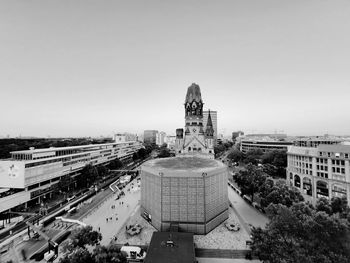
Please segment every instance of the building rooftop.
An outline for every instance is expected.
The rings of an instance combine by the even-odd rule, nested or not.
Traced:
[[[339,152],[350,153],[350,145],[341,144],[325,145],[320,144],[317,149],[320,151],[335,152]]]
[[[147,252],[147,255],[144,262],[147,263],[161,263],[165,262],[170,263],[191,263],[195,262],[195,253],[194,248],[193,233],[164,232],[154,232]]]
[[[343,140],[337,137],[331,136],[333,137],[327,136],[311,136],[309,137],[298,137],[294,140],[297,141],[331,141],[340,142]]]
[[[223,166],[225,165],[218,161],[206,158],[202,158],[193,156],[187,156],[183,157],[174,157],[168,158],[156,159],[146,162],[143,166],[147,167],[156,168],[162,170],[162,169],[179,171],[186,170],[194,171],[198,171],[215,168],[218,167],[225,167]]]
[[[99,144],[95,144],[81,145],[75,146],[59,147],[41,148],[35,149],[35,148],[27,150],[16,151],[12,151],[11,154],[25,154],[47,152],[55,151],[60,150],[66,150],[81,149],[95,147],[100,147],[112,145],[116,145],[120,144],[120,145],[129,143],[133,143],[137,141],[126,141],[124,142],[118,142]]]

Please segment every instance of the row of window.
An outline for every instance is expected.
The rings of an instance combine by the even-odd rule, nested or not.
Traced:
[[[307,161],[312,162],[312,157],[303,156],[297,155],[290,155],[291,157],[297,160],[302,161]]]
[[[349,159],[349,153],[341,153],[325,152],[319,152],[319,156],[325,156],[329,157],[344,158]]]
[[[345,161],[343,160],[332,160],[332,164],[335,165],[340,165],[344,166],[345,165]]]
[[[324,178],[328,178],[328,173],[321,172],[317,172],[317,176],[320,177]]]
[[[70,164],[66,163],[67,162],[68,162],[72,159],[76,159],[78,158],[90,156],[90,154],[83,154],[81,155],[69,157],[59,158],[38,162],[25,164],[25,168],[40,166],[48,164],[61,162],[65,163],[62,165],[66,166]],[[95,157],[91,157],[91,159],[96,159],[100,157],[101,156],[93,156]],[[82,161],[85,161],[89,159],[83,159],[76,162]],[[115,154],[119,153],[117,149],[115,152]],[[129,150],[127,149],[123,150],[126,152]],[[130,154],[131,153],[134,151],[130,150]],[[108,150],[109,153],[112,150]],[[105,152],[107,151],[102,151]],[[76,163],[75,161],[74,163]]]

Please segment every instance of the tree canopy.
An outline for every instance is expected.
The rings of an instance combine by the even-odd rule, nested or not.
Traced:
[[[262,171],[255,166],[251,164],[248,164],[245,170],[242,170],[237,173],[232,177],[241,189],[243,195],[249,195],[253,202],[254,196],[254,194],[259,191],[260,186],[265,182],[266,178],[266,177],[262,172]]]
[[[112,170],[118,169],[122,167],[123,165],[123,163],[117,158],[115,159],[114,159],[109,163],[108,168]]]
[[[89,245],[93,246],[98,245],[102,238],[102,236],[100,232],[93,230],[92,226],[88,226],[77,229],[73,232],[69,240],[69,241],[65,247],[64,250],[71,252],[77,247],[84,248],[88,245]]]
[[[93,230],[91,226],[87,226],[82,228],[81,228],[72,233],[72,237],[69,239],[69,243],[66,244],[63,250],[65,254],[63,258],[60,259],[59,263],[126,263],[127,261],[125,256],[116,245],[100,246],[99,244],[103,236],[98,232]],[[92,253],[87,249],[87,245],[95,247]]]
[[[257,228],[253,228],[252,233],[252,252],[262,260],[266,260],[271,263],[284,262],[292,263],[334,262],[341,263],[349,262],[350,258],[350,226],[347,220],[340,218],[338,214],[329,215],[323,211],[317,211],[311,205],[303,203],[294,203],[291,207],[280,204],[277,205],[273,204],[269,206],[268,210],[270,215],[271,221],[267,224],[266,229]]]
[[[304,201],[304,199],[299,190],[293,187],[287,186],[285,182],[286,181],[280,180],[278,181],[274,184],[266,180],[259,189],[261,191],[259,191],[261,199],[261,206],[264,208],[271,204],[282,204],[288,207],[292,206],[294,204],[292,203],[297,203],[303,201]]]
[[[237,149],[232,149],[227,156],[227,158],[231,160],[233,162],[241,162],[244,158],[244,154],[240,151]]]
[[[126,263],[127,261],[125,256],[116,245],[113,244],[109,246],[98,246],[94,249],[93,256],[96,263],[107,263],[105,262],[112,263]]]

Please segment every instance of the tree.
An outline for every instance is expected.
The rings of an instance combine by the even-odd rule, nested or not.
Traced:
[[[276,184],[271,186],[271,183],[266,182],[269,180],[266,180],[260,189],[261,205],[263,208],[267,207],[271,204],[281,204],[286,206],[289,207],[296,203],[304,201],[304,199],[299,190],[293,187],[290,187],[286,185],[285,181],[281,180],[277,181],[277,183]],[[268,184],[267,186],[265,185]]]
[[[333,214],[332,213],[332,208],[327,198],[323,197],[322,197],[317,200],[316,205],[315,207],[317,211],[322,211],[328,214],[329,215]]]
[[[254,199],[254,194],[259,191],[260,186],[264,183],[266,179],[266,175],[263,174],[262,171],[255,166],[249,163],[245,170],[242,170],[237,173],[233,176],[233,178],[241,189],[243,195],[250,195],[251,197],[252,203]]]
[[[147,153],[145,149],[144,148],[140,148],[142,149],[139,149],[137,153],[141,159],[145,159],[147,157]]]
[[[232,150],[231,150],[227,156],[227,158],[231,160],[233,162],[237,162],[237,163],[242,161],[244,158],[244,154],[240,151],[238,149],[234,149]]]
[[[93,253],[93,257],[94,257],[96,263],[126,263],[127,261],[126,257],[125,256],[115,244],[111,244],[113,245],[105,246],[98,246],[94,249]]]
[[[287,154],[285,150],[271,150],[273,151],[269,151],[263,154],[261,158],[263,164],[269,164],[273,165],[277,167],[286,167],[287,165]]]
[[[245,154],[245,157],[244,162],[249,164],[250,163],[254,164],[255,165],[259,162],[263,154],[263,152],[259,149],[253,149],[249,151]]]
[[[123,164],[117,157],[116,159],[114,159],[109,163],[108,168],[112,170],[115,170],[120,168],[124,165]]]
[[[337,215],[330,216],[322,211],[317,211],[307,204],[303,203],[295,203],[289,208],[281,204],[269,206],[268,211],[272,220],[267,224],[266,229],[257,228],[253,228],[252,233],[252,252],[262,260],[272,263],[283,262],[309,263],[316,262],[337,262],[341,263],[349,262],[350,258],[350,226],[348,222]]]
[[[218,145],[214,147],[215,156],[219,156],[220,155],[226,150],[225,146],[221,144],[222,145]]]
[[[344,197],[334,197],[331,199],[331,203],[332,213],[339,213],[341,217],[342,216],[347,213],[349,213],[349,209],[346,196],[342,196]]]
[[[69,253],[65,254],[66,255],[62,258],[61,258],[59,262],[62,263],[95,263],[94,259],[92,256],[92,255],[87,249],[79,247],[80,248],[75,248],[74,250]]]
[[[169,157],[171,156],[170,151],[168,148],[161,148],[159,153],[158,156],[158,157],[162,158]]]
[[[62,192],[66,193],[70,184],[72,183],[72,179],[70,175],[65,175],[61,177],[59,182],[58,183],[58,190]]]
[[[107,176],[109,171],[108,170],[106,167],[107,166],[102,165],[98,165],[100,166],[97,166],[97,172],[99,177],[103,177]]]
[[[69,241],[64,248],[65,251],[73,252],[76,248],[85,248],[86,245],[92,245],[90,246],[98,245],[102,238],[102,236],[100,232],[93,230],[92,226],[88,226],[80,228],[73,232],[71,237]]]
[[[140,157],[138,153],[139,152],[135,152],[135,154],[134,152],[132,157],[133,161],[135,161],[139,159],[140,159]]]

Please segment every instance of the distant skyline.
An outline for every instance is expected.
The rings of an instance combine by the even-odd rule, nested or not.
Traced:
[[[289,0],[169,1],[62,0],[51,1],[37,0],[33,1],[3,0],[0,4],[0,136],[73,137],[93,137],[120,132],[141,133],[149,128],[175,135],[175,129],[184,126],[184,103],[187,87],[194,82],[200,85],[205,108],[218,111],[218,132],[228,135],[233,131],[241,130],[247,133],[271,133],[283,131],[289,135],[321,135],[325,134],[350,135],[350,15],[350,0]]]

